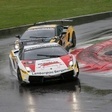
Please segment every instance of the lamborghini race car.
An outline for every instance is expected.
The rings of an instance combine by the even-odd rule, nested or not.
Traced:
[[[56,43],[42,43],[40,44],[24,46],[21,50],[12,50],[9,55],[9,59],[11,71],[13,70],[17,74],[16,77],[17,77],[20,84],[27,83],[41,83],[52,80],[70,80],[75,78],[78,77],[79,73],[79,67],[77,62],[74,56],[75,55],[70,54],[60,45]]]
[[[68,52],[70,48],[74,48],[76,45],[76,38],[74,28],[71,26],[66,26],[55,24],[46,24],[44,25],[36,25],[29,28],[25,31],[21,37],[20,36],[16,36],[17,38],[16,42],[15,40],[15,46],[13,46],[17,49],[18,49],[23,45],[30,44],[28,43],[33,44],[44,43],[51,42],[49,43],[55,42],[61,45],[62,45]]]

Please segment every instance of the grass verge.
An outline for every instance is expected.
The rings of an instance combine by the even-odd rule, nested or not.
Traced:
[[[107,11],[111,11],[112,9],[112,0],[68,0],[70,1],[66,0],[31,0],[33,1],[29,0],[0,0],[0,29],[12,27],[14,27],[27,24],[31,24],[36,22],[50,20],[66,18],[70,17],[74,17],[76,16],[89,14],[103,12]]]

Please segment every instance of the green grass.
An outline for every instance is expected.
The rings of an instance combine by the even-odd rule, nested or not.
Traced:
[[[73,17],[81,15],[90,14],[95,13],[108,11],[112,11],[112,0],[0,0],[0,29],[11,27],[13,27],[27,24],[31,24],[35,22],[43,21],[48,20],[60,19],[64,18]]]

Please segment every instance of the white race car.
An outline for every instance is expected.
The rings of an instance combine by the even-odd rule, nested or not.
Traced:
[[[57,80],[69,80],[73,79],[79,75],[79,69],[78,64],[74,56],[66,51],[62,46],[56,43],[40,43],[42,44],[31,45],[25,46],[19,50],[11,50],[10,54],[9,55],[9,59],[11,71],[15,71],[17,75],[15,76],[17,77],[20,84],[27,83],[43,83],[44,81]]]

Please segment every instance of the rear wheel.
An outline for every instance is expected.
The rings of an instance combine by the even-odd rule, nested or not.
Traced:
[[[77,60],[76,62],[78,70],[77,75],[76,73],[76,78],[78,78],[79,74],[79,66]]]
[[[73,43],[72,47],[75,47],[76,45],[76,38],[74,30],[72,33],[72,45]]]

